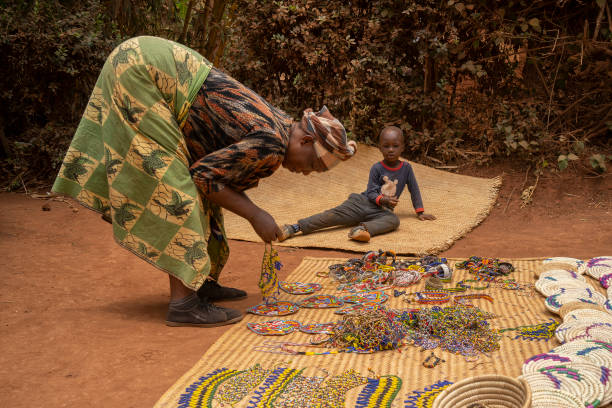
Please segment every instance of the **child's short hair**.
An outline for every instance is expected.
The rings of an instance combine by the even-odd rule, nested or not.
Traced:
[[[394,134],[398,134],[403,141],[404,135],[403,137],[403,132],[400,127],[394,126],[385,126],[381,131],[379,135],[379,143],[383,134],[393,133]]]

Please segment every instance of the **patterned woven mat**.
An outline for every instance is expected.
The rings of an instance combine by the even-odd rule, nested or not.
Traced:
[[[408,190],[404,191],[395,212],[400,217],[401,225],[397,231],[372,238],[370,245],[406,255],[438,253],[448,248],[452,243],[466,234],[486,218],[496,200],[501,181],[499,177],[489,179],[459,175],[410,162],[415,173],[423,199],[425,211],[436,216],[438,220],[423,222],[416,218]],[[350,193],[361,193],[366,189],[370,167],[381,158],[379,149],[360,145],[356,156],[325,173],[313,173],[306,177],[281,168],[273,176],[261,180],[258,187],[247,192],[248,196],[257,204],[274,216],[278,224],[293,223],[300,219],[334,207],[345,201]],[[366,251],[369,245],[349,240],[347,236],[349,229],[340,227],[326,230],[303,236],[299,235],[279,244],[285,246],[330,248],[357,251]],[[225,227],[228,238],[257,242],[261,241],[248,222],[240,217],[225,210]]]
[[[484,374],[497,374],[515,377],[520,375],[523,361],[530,356],[547,351],[560,344],[554,337],[548,341],[516,339],[513,331],[503,333],[500,350],[492,353],[491,357],[481,356],[477,361],[469,362],[461,356],[435,349],[435,354],[446,361],[433,368],[426,368],[421,364],[430,353],[408,345],[400,352],[395,350],[366,354],[345,353],[313,356],[272,354],[253,350],[267,341],[287,341],[301,343],[309,341],[311,335],[295,332],[286,336],[259,336],[246,328],[248,322],[262,322],[273,318],[248,314],[243,321],[235,325],[213,344],[197,364],[177,381],[157,402],[156,407],[176,407],[188,388],[194,389],[203,377],[219,369],[244,370],[258,363],[265,368],[286,367],[304,369],[304,375],[320,375],[320,368],[325,368],[332,375],[341,373],[350,368],[357,370],[362,376],[368,376],[368,368],[380,376],[392,375],[401,378],[401,387],[391,406],[396,407],[427,407],[427,396],[443,387],[445,381],[456,382],[464,378]],[[545,308],[542,296],[535,292],[533,297],[517,295],[514,291],[496,288],[479,291],[495,298],[493,303],[480,299],[472,302],[482,309],[493,313],[500,317],[491,320],[492,326],[498,328],[507,328],[548,322],[551,318],[560,319]],[[317,282],[323,284],[323,289],[315,293],[340,295],[331,279],[316,277],[317,272],[327,270],[328,265],[343,262],[347,259],[318,258],[306,257],[286,281]],[[305,323],[338,321],[339,316],[333,313],[335,309],[300,309],[297,313],[279,318],[295,320]],[[517,268],[510,277],[522,282],[535,282],[534,272],[542,267],[540,259],[505,259]],[[365,386],[361,385],[347,393],[345,403],[347,407],[354,407]],[[385,306],[404,310],[409,305],[392,296],[392,290],[386,290],[390,297]],[[290,295],[281,291],[280,300],[300,301],[304,295]],[[465,270],[454,271],[453,283],[470,276]],[[408,293],[424,290],[424,281],[408,288]],[[234,406],[247,406],[252,394]],[[448,259],[451,265],[464,259]],[[213,406],[219,406],[214,399]]]

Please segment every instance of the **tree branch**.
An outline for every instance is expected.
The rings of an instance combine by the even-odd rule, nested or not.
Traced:
[[[186,36],[191,18],[192,10],[196,0],[189,0],[189,1],[185,17],[183,28],[181,35],[178,40],[179,43],[183,43],[185,42]]]

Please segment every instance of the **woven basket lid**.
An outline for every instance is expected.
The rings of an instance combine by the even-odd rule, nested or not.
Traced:
[[[556,328],[555,333],[556,338],[562,343],[578,339],[585,339],[587,338],[596,340],[607,341],[606,333],[610,332],[610,339],[612,339],[612,323],[609,323],[594,321],[590,319],[586,320],[582,320],[570,319],[571,320],[565,321]]]
[[[547,297],[545,301],[545,305],[547,309],[557,314],[562,305],[574,301],[580,301],[595,304],[605,304],[606,298],[600,293],[590,289],[568,288],[570,289],[565,289],[561,292]]]
[[[612,362],[612,342],[599,341],[587,339],[585,340],[580,340],[575,340],[556,347],[551,349],[550,353],[554,353],[575,354],[582,358],[595,362],[596,361],[590,359],[596,354],[604,357],[606,362],[608,361]]]
[[[584,408],[584,405],[580,399],[572,394],[564,391],[549,389],[540,389],[532,392],[532,401],[531,408],[549,408],[553,407],[558,408]]]
[[[595,304],[578,301],[572,301],[574,302],[569,302],[565,304],[559,309],[558,313],[563,319],[567,315],[575,312],[576,316],[580,316],[582,312],[578,312],[581,310],[591,311],[595,311],[603,313],[608,313],[602,305]],[[588,312],[589,314],[592,312]]]
[[[557,280],[551,280],[544,278],[537,281],[535,285],[536,289],[544,296],[549,296],[562,291],[562,289],[576,288],[579,289],[587,289],[595,290],[591,285],[578,279],[568,278]]]
[[[590,259],[580,266],[579,269],[581,273],[585,273],[598,280],[603,274],[612,273],[612,256],[598,256]]]
[[[546,259],[542,261],[542,266],[543,270],[554,269],[552,268],[565,269],[569,269],[579,273],[585,273],[581,272],[581,268],[585,261],[579,259],[567,257],[552,257]]]
[[[586,278],[582,275],[575,272],[571,270],[563,269],[553,269],[544,271],[539,274],[539,279],[549,278],[549,280],[572,279],[576,279],[581,281],[586,282]]]
[[[544,370],[538,372],[525,374],[520,377],[524,379],[529,383],[532,393],[547,389],[553,391],[564,391],[576,397],[585,405],[599,406],[604,396],[605,386],[593,372],[579,368],[573,368],[565,366],[552,366]],[[554,405],[549,405],[549,407],[557,407]]]

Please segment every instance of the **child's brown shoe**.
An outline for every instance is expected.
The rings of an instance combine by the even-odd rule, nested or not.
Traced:
[[[369,232],[362,226],[359,226],[355,227],[349,232],[348,237],[353,240],[361,242],[369,242],[371,237]]]
[[[291,225],[287,224],[283,224],[285,225],[280,226],[281,233],[282,234],[278,236],[278,241],[281,242],[296,235],[296,233]]]

